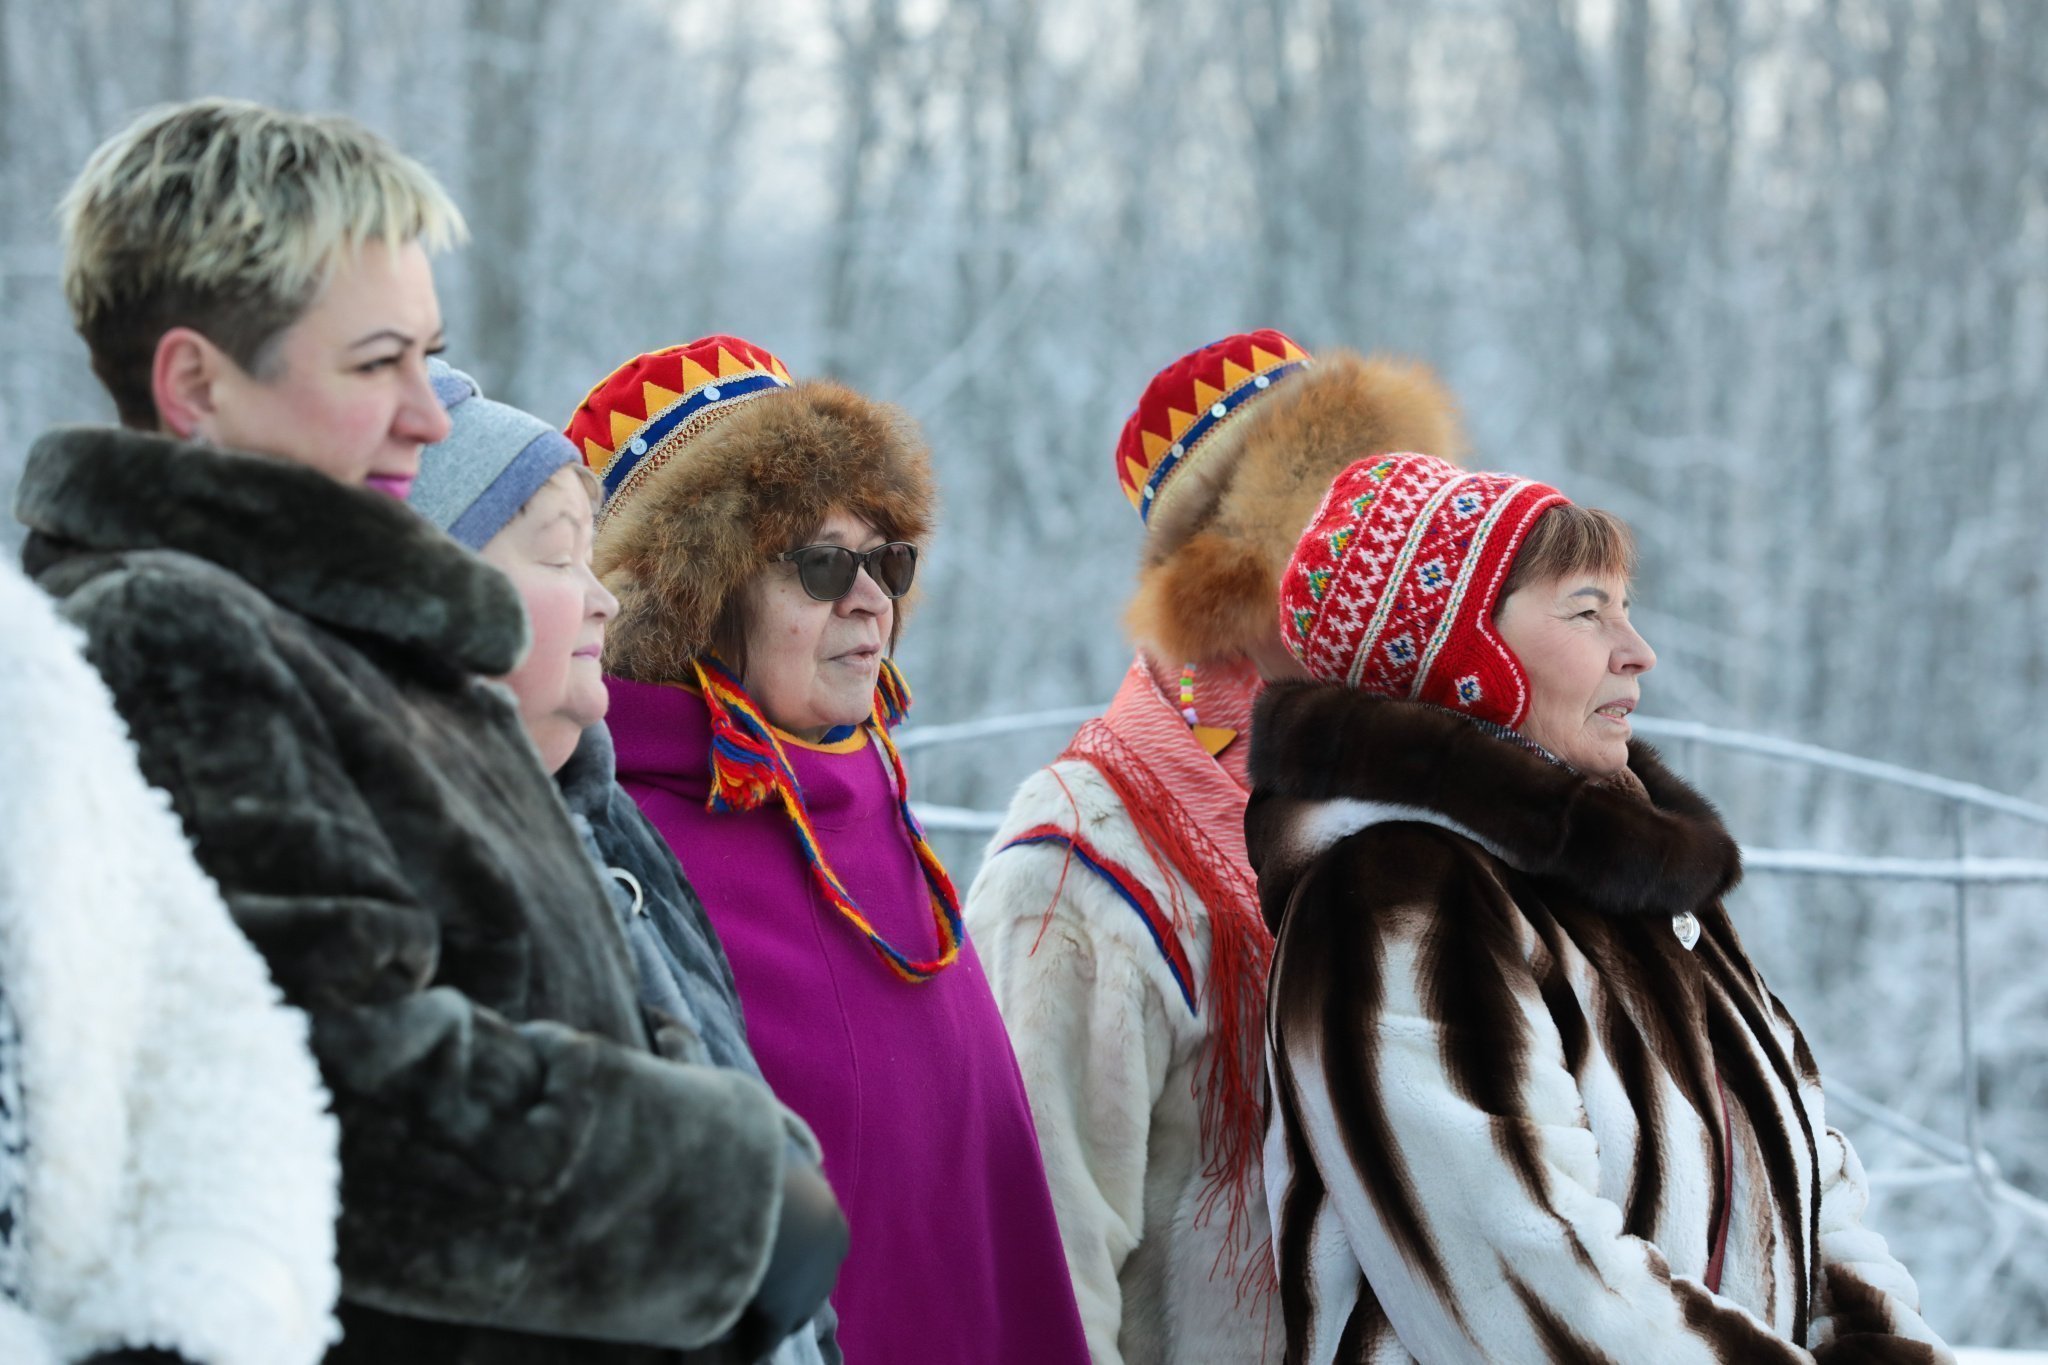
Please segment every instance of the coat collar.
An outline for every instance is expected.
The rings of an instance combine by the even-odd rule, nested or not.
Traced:
[[[48,431],[31,449],[17,493],[15,515],[36,534],[25,556],[36,572],[81,552],[177,551],[211,562],[246,581],[287,610],[342,630],[374,635],[448,659],[466,671],[495,677],[510,671],[527,646],[522,604],[506,579],[408,508],[379,493],[345,487],[310,469],[276,459],[226,451],[120,428],[77,426]]]
[[[1187,813],[1193,825],[1212,840],[1225,865],[1241,869],[1246,865],[1242,813],[1249,789],[1218,756],[1212,756],[1196,738],[1186,719],[1161,691],[1155,671],[1142,656],[1134,662],[1102,720],[1104,725],[1123,743],[1129,760],[1147,769],[1151,783],[1166,790]],[[1256,673],[1224,674],[1201,698],[1222,703],[1213,708],[1218,719],[1231,719],[1248,731],[1251,707],[1258,681]],[[1218,695],[1234,684],[1242,694],[1228,699]],[[1240,735],[1232,745],[1248,749],[1248,739]]]
[[[1663,766],[1649,745],[1631,743],[1629,764],[1651,799],[1603,784],[1510,737],[1502,738],[1458,714],[1425,704],[1370,696],[1337,684],[1287,683],[1268,688],[1256,707],[1251,765],[1258,810],[1251,819],[1255,862],[1264,851],[1301,859],[1370,824],[1409,820],[1435,824],[1471,839],[1518,872],[1569,883],[1607,914],[1698,911],[1726,894],[1740,878],[1739,850],[1711,805]]]
[[[615,787],[616,773],[615,751],[608,727],[601,721],[586,728],[570,758],[554,776],[565,803],[571,812],[594,820],[605,808]]]

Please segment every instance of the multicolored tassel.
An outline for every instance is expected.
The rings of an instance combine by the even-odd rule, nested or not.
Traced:
[[[826,900],[866,938],[871,946],[900,977],[914,984],[928,980],[957,959],[963,935],[957,891],[910,810],[907,775],[889,731],[907,715],[912,700],[908,685],[893,660],[883,659],[868,725],[890,764],[901,818],[911,838],[926,884],[941,953],[933,959],[913,960],[877,933],[830,865],[804,803],[801,786],[774,729],[736,677],[714,658],[701,658],[693,664],[711,722],[711,789],[706,808],[714,813],[756,810],[777,796],[788,815],[812,874]]]

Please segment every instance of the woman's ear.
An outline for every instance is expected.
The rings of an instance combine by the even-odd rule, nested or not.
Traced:
[[[227,358],[209,339],[190,327],[178,326],[167,330],[158,340],[152,362],[151,389],[160,429],[181,439],[209,439],[216,416],[215,389]]]

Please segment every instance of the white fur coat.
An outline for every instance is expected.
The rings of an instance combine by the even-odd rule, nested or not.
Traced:
[[[0,566],[0,983],[19,1025],[26,1154],[21,1303],[0,1296],[0,1362],[47,1365],[126,1345],[162,1347],[200,1365],[310,1365],[334,1338],[337,1136],[297,1012],[288,1008],[193,859],[165,796],[143,784],[128,737],[71,629],[11,566]]]
[[[1255,724],[1247,843],[1277,940],[1269,996],[1270,1118],[1265,1165],[1291,1362],[1326,1365],[1523,1361],[1737,1365],[1953,1365],[1953,1357],[1919,1315],[1915,1282],[1863,1218],[1868,1186],[1851,1145],[1828,1121],[1819,1072],[1799,1031],[1748,959],[1721,900],[1740,876],[1737,849],[1713,809],[1639,744],[1630,748],[1632,780],[1598,782],[1459,714],[1326,684],[1280,683],[1263,696]]]

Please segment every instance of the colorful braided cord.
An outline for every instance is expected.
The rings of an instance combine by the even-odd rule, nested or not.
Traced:
[[[830,865],[805,806],[800,784],[774,729],[734,675],[715,659],[703,658],[694,665],[711,724],[711,789],[706,808],[714,813],[754,810],[779,796],[815,880],[827,901],[866,938],[873,949],[904,981],[925,982],[956,960],[963,936],[957,891],[910,809],[906,770],[888,732],[906,716],[911,702],[910,689],[892,660],[884,659],[878,679],[874,712],[867,723],[890,765],[901,819],[913,843],[928,890],[930,907],[941,950],[937,958],[913,960],[876,931]]]

